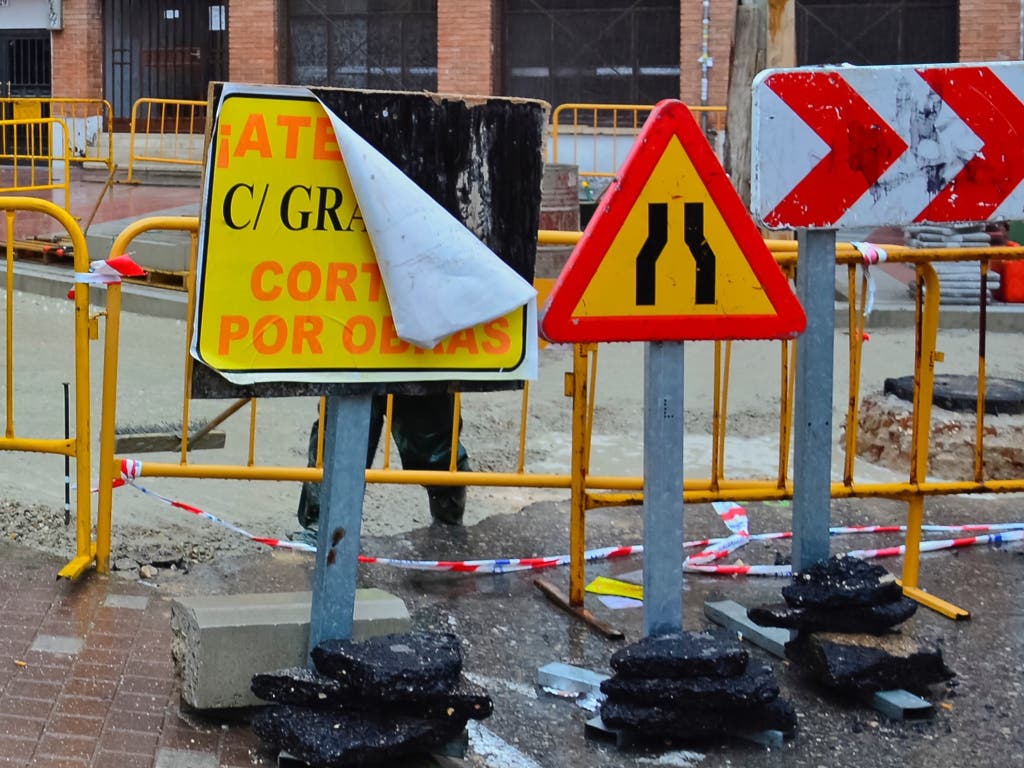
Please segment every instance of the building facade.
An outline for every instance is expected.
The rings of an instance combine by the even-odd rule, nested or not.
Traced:
[[[0,7],[0,31],[7,57],[0,56],[0,85],[6,93],[109,99],[118,118],[126,119],[136,98],[204,98],[208,80],[428,90],[454,93],[535,97],[553,102],[650,103],[671,96],[692,103],[725,104],[736,0],[226,0],[9,0]],[[884,64],[933,61],[1021,59],[1022,0],[794,0],[798,63]]]

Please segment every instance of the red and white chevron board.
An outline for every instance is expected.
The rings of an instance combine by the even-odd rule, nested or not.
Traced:
[[[1024,219],[1024,61],[998,63],[868,67],[824,67],[766,71],[758,75],[753,84],[752,178],[751,209],[767,228],[827,228],[893,225],[929,222],[971,222]]]

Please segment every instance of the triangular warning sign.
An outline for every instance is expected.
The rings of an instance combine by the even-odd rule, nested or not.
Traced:
[[[687,106],[677,100],[660,101],[648,118],[620,172],[618,180],[607,190],[586,230],[556,282],[541,321],[541,333],[551,341],[580,342],[792,338],[806,326],[805,314]]]

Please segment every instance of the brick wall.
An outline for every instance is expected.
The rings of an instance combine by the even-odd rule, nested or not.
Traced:
[[[438,92],[490,95],[498,89],[497,76],[499,69],[500,56],[497,38],[499,26],[496,0],[438,0],[437,7],[438,41]]]
[[[104,60],[103,51],[102,0],[65,0],[63,4],[64,30],[54,31],[52,37],[52,91],[54,96],[74,98],[100,98],[104,97],[103,64]]]
[[[233,82],[274,83],[280,82],[286,63],[286,49],[284,43],[286,28],[282,21],[283,8],[279,0],[237,0],[229,3],[228,23],[229,67],[229,77]]]
[[[730,49],[735,19],[735,0],[711,0],[709,8],[708,43],[713,65],[708,71],[708,105],[725,105],[728,85]],[[699,105],[701,101],[701,82],[702,74],[700,60],[703,48],[702,34],[703,0],[680,0],[680,66],[681,70],[680,99],[691,105]]]
[[[1019,59],[1021,54],[1021,39],[1020,26],[1021,0],[960,0],[960,25],[959,44],[961,61],[998,61]]]

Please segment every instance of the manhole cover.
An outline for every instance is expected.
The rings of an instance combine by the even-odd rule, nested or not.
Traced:
[[[977,407],[978,387],[978,380],[976,376],[964,375],[936,375],[935,380],[933,398],[934,405],[950,411],[974,413]],[[985,413],[992,415],[1006,414],[1011,415],[1024,413],[1024,381],[1004,378],[988,378],[986,382]],[[886,379],[884,383],[884,394],[891,394],[907,401],[913,401],[914,381],[913,375]]]

